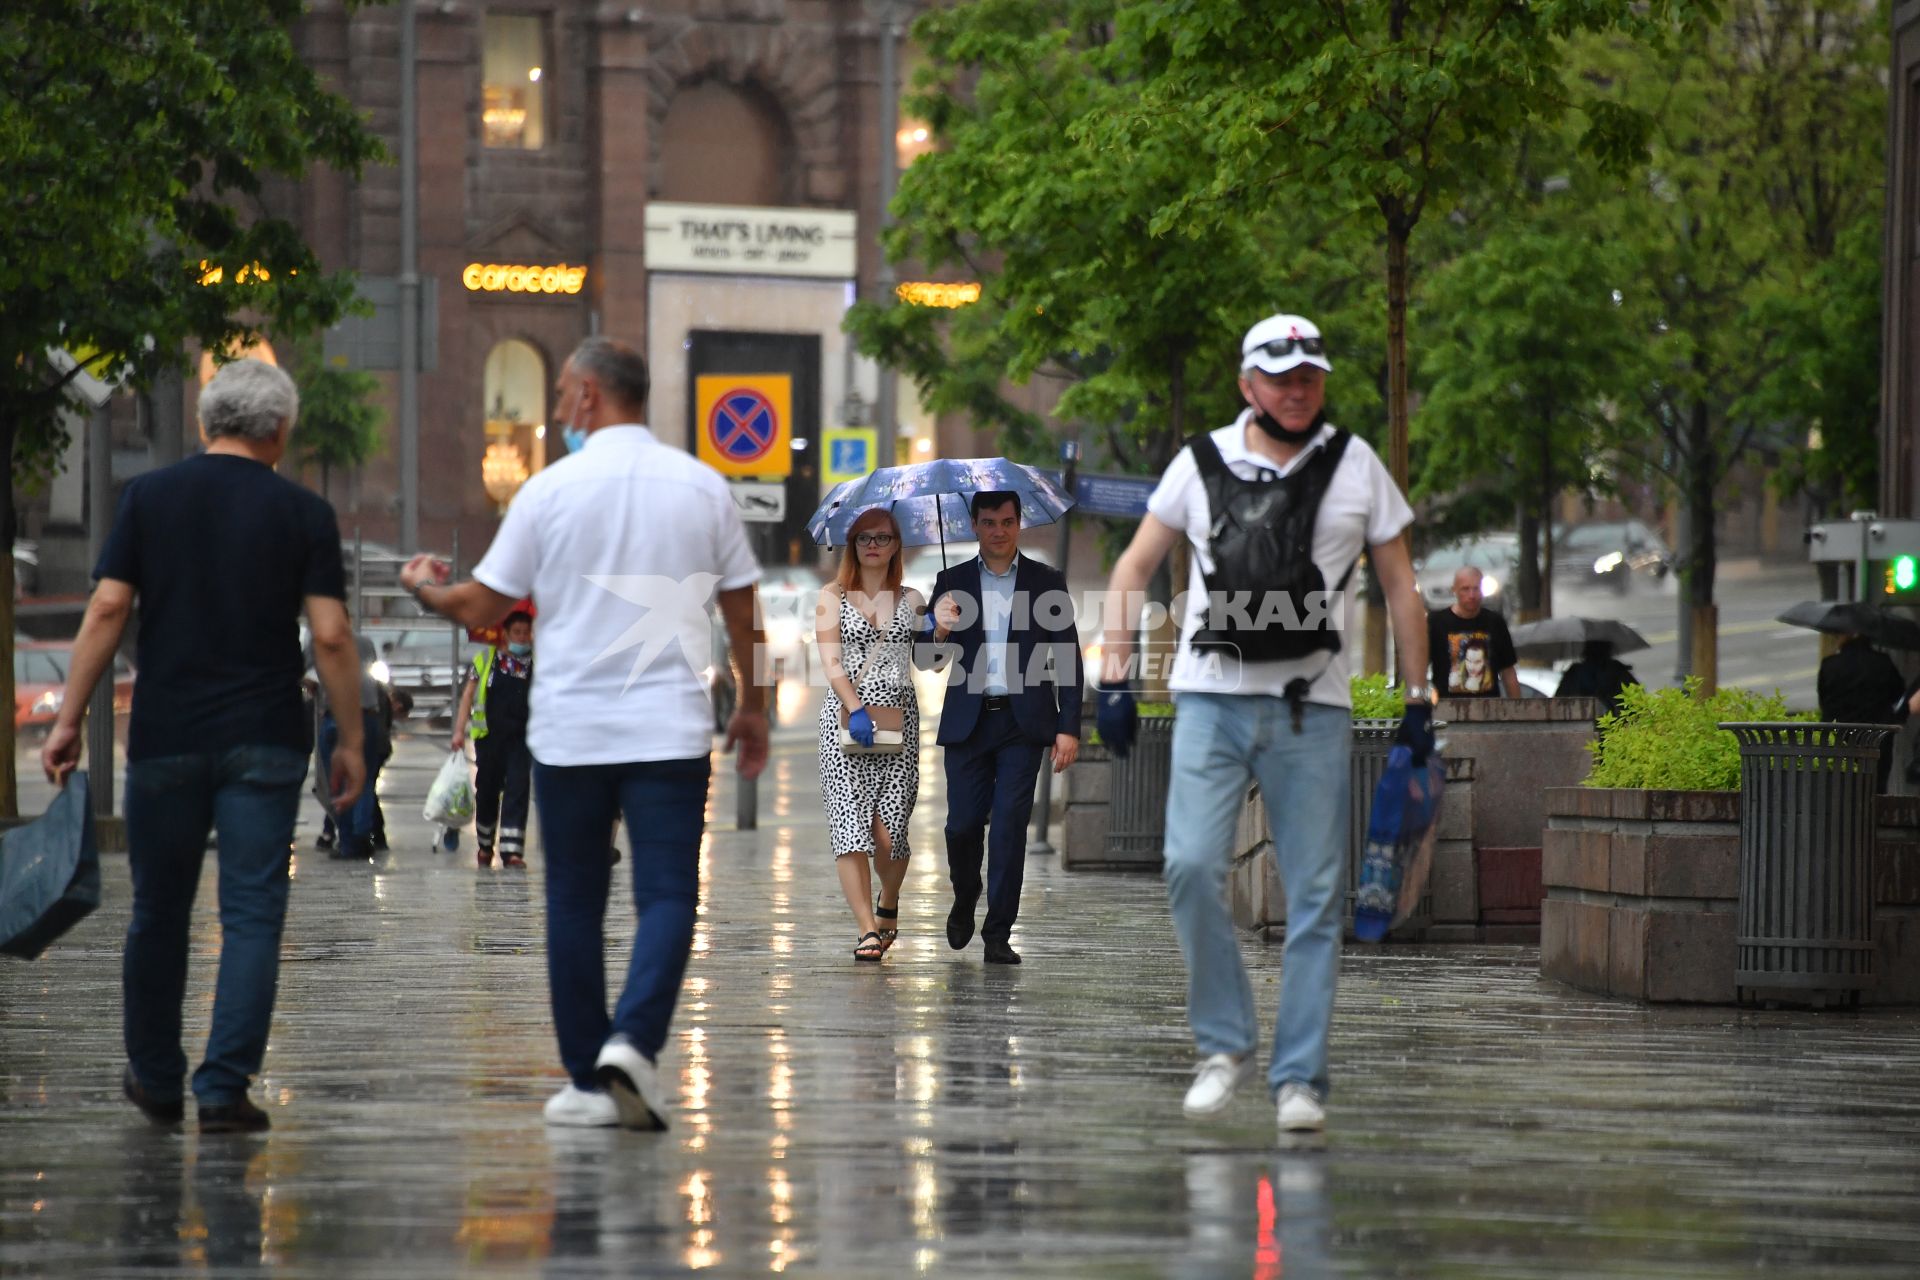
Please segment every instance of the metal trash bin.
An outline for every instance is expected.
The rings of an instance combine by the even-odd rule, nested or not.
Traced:
[[[1105,848],[1107,862],[1112,866],[1159,870],[1163,862],[1166,806],[1170,783],[1174,717],[1168,716],[1141,717],[1135,739],[1126,759],[1113,759],[1109,804],[1109,820]]]
[[[1831,999],[1857,1005],[1861,991],[1875,984],[1871,878],[1875,833],[1875,796],[1880,749],[1893,729],[1880,725],[1808,722],[1736,722],[1719,725],[1739,739],[1741,760],[1739,899],[1735,988],[1738,1001],[1787,992],[1821,1005]]]

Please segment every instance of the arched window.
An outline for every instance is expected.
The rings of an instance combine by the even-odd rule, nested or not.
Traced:
[[[670,103],[663,125],[656,198],[664,201],[747,206],[779,206],[793,203],[794,139],[783,111],[771,96],[754,86],[733,86],[713,79],[682,86]]]
[[[485,364],[483,384],[486,448],[482,463],[483,478],[488,494],[503,512],[522,483],[546,462],[546,405],[548,390],[545,359],[533,345],[517,338],[498,342],[490,351]]]

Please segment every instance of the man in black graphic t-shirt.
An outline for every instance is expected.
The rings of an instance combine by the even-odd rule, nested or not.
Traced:
[[[1474,697],[1521,696],[1515,666],[1517,659],[1505,619],[1496,611],[1482,607],[1481,570],[1465,565],[1454,576],[1455,605],[1430,612],[1428,620],[1429,657],[1433,689],[1442,697]]]

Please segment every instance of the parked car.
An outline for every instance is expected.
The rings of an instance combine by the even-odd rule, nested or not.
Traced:
[[[1554,541],[1554,577],[1575,586],[1605,586],[1623,594],[1630,590],[1635,580],[1654,581],[1664,579],[1673,567],[1673,554],[1656,532],[1637,519],[1590,523],[1557,530]]]
[[[1488,605],[1499,608],[1501,595],[1515,580],[1520,551],[1517,535],[1509,532],[1495,532],[1456,541],[1430,551],[1415,562],[1416,578],[1423,603],[1432,608],[1454,605],[1453,578],[1460,568],[1470,566],[1481,569],[1483,598]]]
[[[819,593],[827,580],[812,567],[804,565],[766,567],[758,584],[758,591],[762,628],[765,635],[769,659],[780,666],[788,675],[803,675],[806,669]]]
[[[14,664],[16,707],[15,722],[16,732],[27,730],[43,733],[51,727],[64,702],[64,688],[68,675],[72,652],[71,642],[16,641]],[[130,712],[135,671],[128,660],[116,653],[112,661],[114,711],[117,718]]]
[[[362,632],[373,640],[378,655],[369,673],[412,698],[414,716],[422,720],[450,718],[464,677],[481,645],[466,638],[465,631],[446,624],[427,623],[391,628],[369,625]]]

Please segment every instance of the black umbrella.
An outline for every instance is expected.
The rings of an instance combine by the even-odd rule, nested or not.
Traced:
[[[1618,654],[1650,648],[1649,642],[1630,626],[1613,619],[1594,619],[1582,617],[1561,617],[1513,626],[1511,637],[1518,655],[1543,660],[1583,657],[1588,643],[1605,642]]]
[[[1920,624],[1907,617],[1890,612],[1880,605],[1864,602],[1838,602],[1806,601],[1793,606],[1778,616],[1776,621],[1829,634],[1854,634],[1864,636],[1879,647],[1920,652]]]

